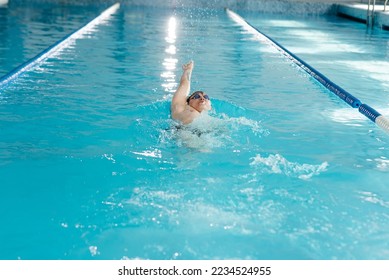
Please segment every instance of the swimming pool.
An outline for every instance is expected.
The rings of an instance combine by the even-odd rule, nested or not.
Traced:
[[[388,136],[368,120],[294,66],[270,46],[262,44],[232,21],[223,10],[184,8],[170,10],[122,6],[112,19],[33,71],[27,72],[0,93],[0,177],[2,181],[0,191],[0,259],[358,259],[389,259],[389,192],[387,187],[389,166]],[[246,19],[350,92],[382,113],[388,113],[389,87],[384,69],[388,69],[389,33],[378,30],[367,32],[364,26],[334,17],[291,17],[240,12]],[[192,78],[192,89],[202,89],[211,95],[214,111],[193,124],[196,133],[186,130],[177,130],[169,115],[169,103],[181,73],[180,66],[191,58],[196,63]],[[39,29],[55,42],[71,29],[62,29],[63,22],[50,21],[51,31],[46,29],[45,18],[38,22],[22,16],[21,21],[27,21],[29,28]],[[41,51],[41,35],[32,36],[27,57]],[[17,55],[6,55],[4,73],[15,67]],[[92,19],[100,9],[92,10],[78,7],[78,15],[88,12]],[[85,24],[80,15],[74,26]]]

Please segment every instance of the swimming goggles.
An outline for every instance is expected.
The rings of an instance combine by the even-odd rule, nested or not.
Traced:
[[[203,98],[207,100],[210,100],[208,95],[201,91],[197,91],[195,92],[189,97],[188,97],[187,101],[189,104],[189,100],[192,99],[200,99],[201,97],[200,93],[201,95],[202,93]]]

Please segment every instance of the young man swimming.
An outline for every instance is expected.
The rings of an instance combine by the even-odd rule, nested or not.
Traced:
[[[195,91],[188,97],[190,90],[190,84],[192,71],[194,66],[194,62],[190,61],[182,66],[183,72],[182,77],[181,75],[180,83],[173,97],[171,105],[171,110],[172,118],[179,121],[183,124],[187,124],[191,123],[194,119],[200,116],[203,111],[207,111],[211,110],[211,103],[207,94],[202,91]]]

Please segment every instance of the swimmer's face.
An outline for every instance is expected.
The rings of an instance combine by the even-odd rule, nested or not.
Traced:
[[[201,112],[204,110],[208,111],[211,110],[211,103],[208,95],[201,91],[195,91],[188,99],[188,104],[195,109],[200,112]]]

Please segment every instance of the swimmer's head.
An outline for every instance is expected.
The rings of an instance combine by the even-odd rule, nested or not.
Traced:
[[[204,110],[208,111],[211,110],[211,103],[208,95],[206,94],[202,91],[194,91],[187,99],[187,103],[192,107],[198,111],[201,112]]]

